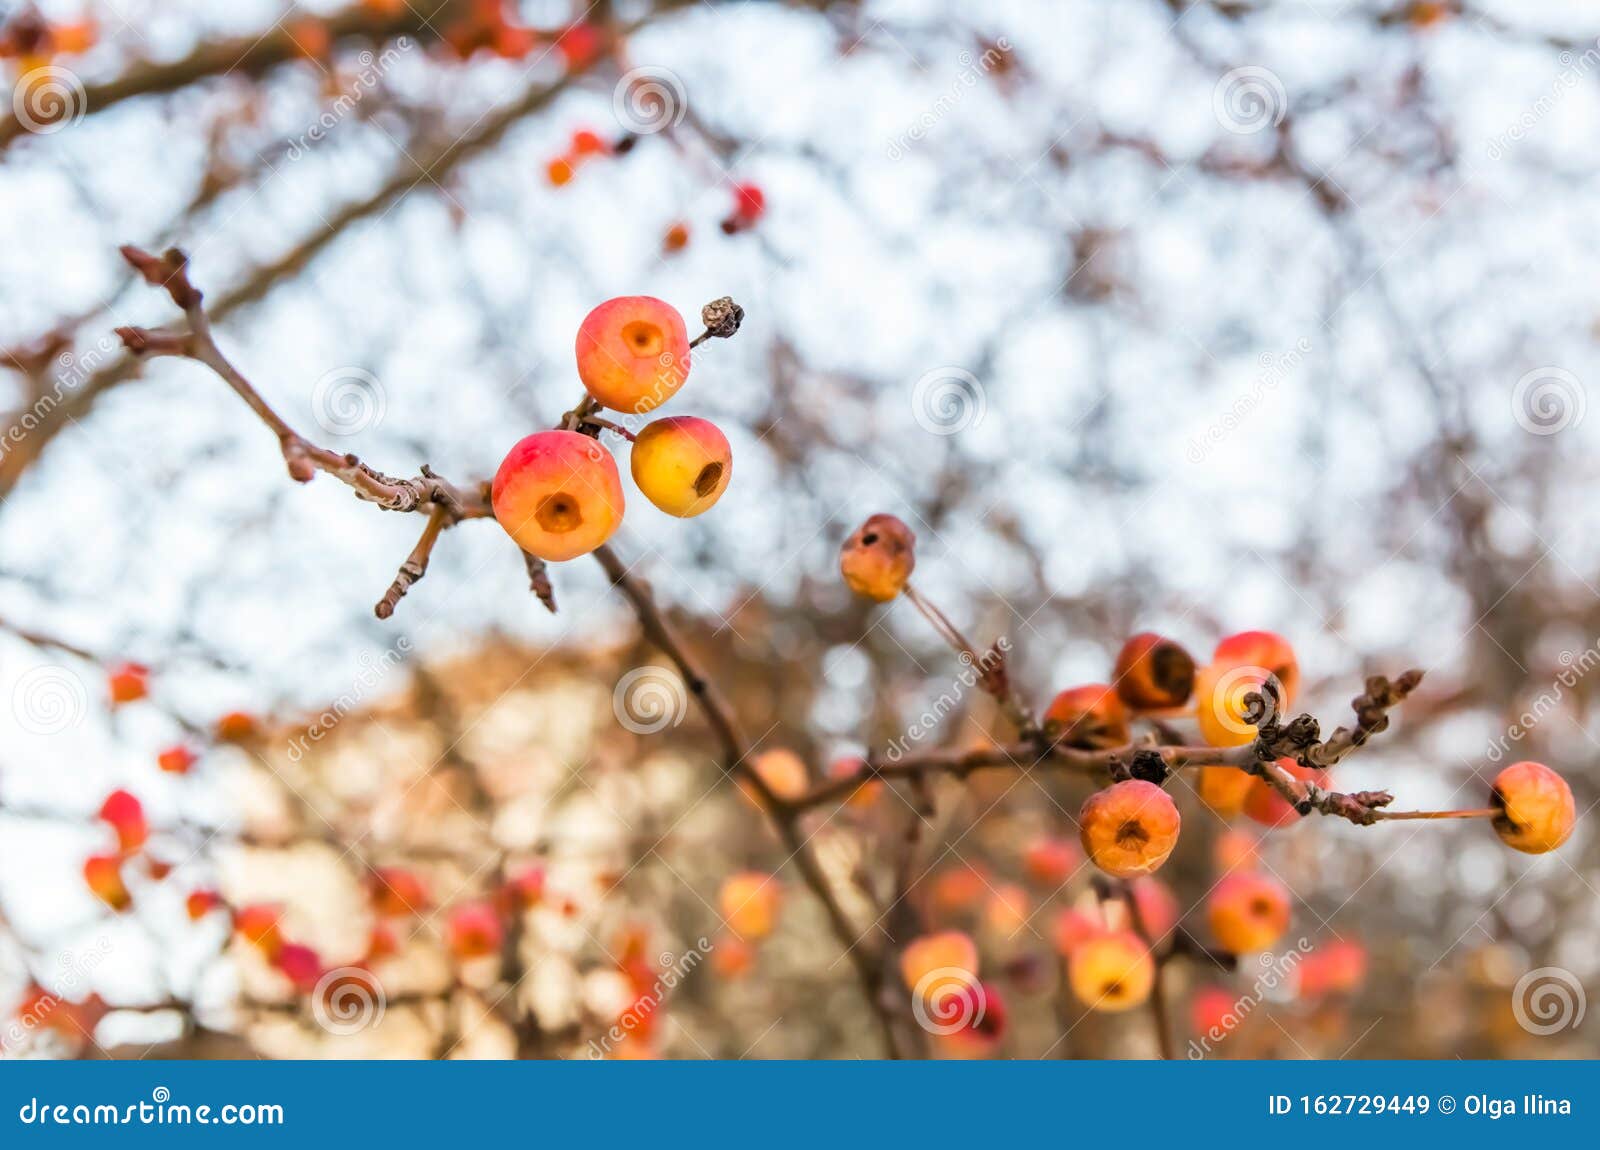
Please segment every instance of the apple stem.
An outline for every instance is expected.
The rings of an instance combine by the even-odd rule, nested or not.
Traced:
[[[1479,808],[1436,811],[1380,811],[1374,812],[1376,818],[1382,820],[1424,820],[1449,819],[1493,818],[1501,812],[1495,808]]]

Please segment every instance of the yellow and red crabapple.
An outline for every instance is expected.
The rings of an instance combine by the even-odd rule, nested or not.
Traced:
[[[1030,881],[1053,891],[1066,883],[1076,872],[1083,861],[1083,855],[1077,845],[1066,839],[1050,836],[1046,836],[1032,842],[1025,850],[1022,862],[1024,872]]]
[[[1131,778],[1089,795],[1080,812],[1079,823],[1082,846],[1091,861],[1102,870],[1117,877],[1134,877],[1152,872],[1164,863],[1177,843],[1181,821],[1177,808],[1170,796],[1156,784]]]
[[[403,867],[375,867],[369,876],[368,885],[373,912],[380,917],[404,917],[418,914],[431,906],[427,889],[422,880],[415,872]]]
[[[1083,749],[1107,749],[1126,745],[1130,738],[1127,714],[1115,690],[1109,684],[1090,684],[1063,690],[1052,700],[1044,715],[1045,722],[1059,732],[1058,741],[1067,746]]]
[[[793,751],[781,747],[766,750],[755,755],[749,762],[750,769],[778,799],[793,801],[804,795],[809,788],[809,773],[803,760]],[[737,782],[742,793],[759,806],[762,800],[759,792],[750,781],[742,778]]]
[[[760,940],[770,934],[774,926],[781,897],[781,889],[775,876],[758,872],[739,872],[725,879],[720,889],[718,903],[721,916],[732,931],[744,940]]]
[[[913,989],[926,978],[938,970],[949,969],[963,971],[975,978],[978,968],[979,960],[977,947],[970,936],[961,931],[951,930],[921,936],[908,943],[902,952],[900,960],[900,971],[905,984]]]
[[[1277,942],[1288,928],[1292,911],[1290,896],[1286,888],[1275,879],[1257,872],[1241,871],[1225,876],[1211,891],[1207,904],[1207,916],[1213,934],[1224,949],[1235,954],[1250,954],[1265,950]]]
[[[549,430],[528,435],[511,448],[498,469],[491,490],[492,507],[500,524],[523,550],[545,561],[564,561],[586,554],[605,544],[621,522],[625,500],[618,470],[609,452],[594,439],[568,430]]]
[[[611,299],[593,309],[580,326],[576,341],[577,371],[589,395],[606,408],[632,414],[646,414],[667,401],[684,384],[690,369],[689,339],[683,317],[670,305],[652,296],[630,296]]]
[[[856,779],[865,774],[870,775],[871,767],[863,757],[846,755],[835,759],[828,768],[828,777],[835,780]],[[883,783],[874,781],[865,783],[852,792],[845,801],[846,805],[854,809],[867,809],[875,803],[883,788]]]
[[[270,961],[276,958],[284,944],[280,923],[283,911],[280,907],[269,904],[253,904],[240,908],[235,914],[233,924],[234,931],[249,944],[257,949]]]
[[[1219,747],[1239,746],[1252,742],[1258,735],[1257,726],[1245,720],[1248,709],[1247,697],[1252,693],[1261,694],[1266,701],[1266,685],[1271,675],[1255,667],[1229,667],[1210,665],[1197,673],[1194,695],[1197,721],[1202,738],[1209,745]]]
[[[99,812],[99,818],[113,829],[117,836],[120,852],[126,854],[136,851],[148,841],[149,827],[140,801],[128,791],[119,789],[110,793],[103,802]]]
[[[892,600],[903,590],[915,566],[915,535],[907,525],[895,516],[879,513],[868,518],[842,545],[840,555],[840,571],[846,583],[855,594],[880,602]]]
[[[207,889],[197,889],[190,892],[185,901],[185,907],[187,915],[191,921],[199,921],[211,912],[223,905],[221,897],[216,891]]]
[[[1068,958],[1068,982],[1075,996],[1088,1008],[1105,1012],[1120,1012],[1139,1006],[1149,998],[1156,975],[1155,962],[1147,946],[1132,931],[1123,931],[1098,933],[1073,947]]]
[[[215,736],[221,742],[233,743],[242,742],[255,738],[259,733],[260,725],[254,715],[243,711],[233,711],[225,714],[218,719],[215,725]]]
[[[1074,906],[1062,909],[1053,921],[1051,931],[1052,943],[1058,954],[1068,959],[1075,950],[1085,942],[1106,932],[1107,928],[1103,918],[1095,913]]]
[[[1283,690],[1283,705],[1288,706],[1297,695],[1300,677],[1296,655],[1288,641],[1276,633],[1265,631],[1246,631],[1227,636],[1219,642],[1213,653],[1212,666],[1223,670],[1247,667],[1258,668],[1276,677]]]
[[[994,889],[984,907],[984,922],[993,934],[1008,940],[1015,937],[1026,927],[1031,916],[1032,904],[1027,892],[1019,883],[1003,883]]]
[[[656,420],[640,431],[632,448],[629,468],[641,492],[658,510],[682,518],[695,517],[715,506],[731,480],[731,450],[724,434],[710,421],[696,417],[680,416]]]
[[[325,971],[319,954],[311,947],[295,943],[283,943],[272,963],[290,982],[298,991],[305,993],[315,988]]]
[[[1210,765],[1199,768],[1197,792],[1202,802],[1215,813],[1225,818],[1231,818],[1243,812],[1247,801],[1258,779],[1245,771],[1231,766],[1221,765]]]
[[[108,688],[111,702],[113,706],[134,702],[145,698],[148,694],[149,669],[141,663],[124,663],[112,669],[108,675]]]
[[[158,767],[164,772],[178,774],[186,774],[197,760],[196,754],[188,746],[176,744],[160,752],[157,758]]]
[[[120,912],[128,909],[132,902],[131,895],[124,881],[122,873],[122,858],[118,855],[97,855],[86,858],[83,868],[85,882],[93,894],[112,910]]]
[[[1177,897],[1168,886],[1159,879],[1151,876],[1142,876],[1129,882],[1128,889],[1138,916],[1138,923],[1143,935],[1155,943],[1161,943],[1177,928],[1182,912]]]
[[[1314,998],[1338,994],[1350,994],[1359,989],[1365,979],[1367,968],[1367,955],[1365,947],[1359,942],[1347,939],[1337,939],[1317,947],[1302,959],[1296,971],[1297,990],[1302,998]]]
[[[1252,784],[1244,804],[1244,813],[1254,821],[1268,827],[1279,827],[1296,821],[1302,816],[1269,782],[1252,776]],[[1288,757],[1276,760],[1279,768],[1300,783],[1311,783],[1322,787],[1328,780],[1328,771],[1303,766]]]
[[[1538,762],[1522,761],[1505,767],[1493,781],[1491,801],[1496,813],[1493,819],[1494,829],[1501,839],[1516,850],[1532,854],[1546,853],[1562,845],[1570,835],[1576,820],[1575,801],[1568,784],[1553,770]]]
[[[486,901],[471,901],[460,904],[451,911],[446,926],[447,943],[451,952],[458,960],[467,961],[483,958],[496,954],[500,950],[504,936],[502,924],[492,904]]]
[[[1133,636],[1124,644],[1114,663],[1113,680],[1118,696],[1128,708],[1138,711],[1171,709],[1184,706],[1192,695],[1196,672],[1195,662],[1186,650],[1172,640],[1151,632],[1143,632]]]

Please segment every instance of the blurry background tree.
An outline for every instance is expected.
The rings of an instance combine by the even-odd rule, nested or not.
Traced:
[[[1478,806],[1500,765],[1537,757],[1563,770],[1584,813],[1596,801],[1595,435],[1585,404],[1596,329],[1588,146],[1600,108],[1600,25],[1578,5],[1392,2],[651,3],[61,1],[0,8],[0,346],[0,957],[13,1051],[287,1052],[583,1055],[595,1042],[676,1056],[881,1055],[885,1043],[822,912],[749,802],[723,780],[712,735],[664,670],[665,727],[641,736],[618,719],[628,674],[663,663],[593,562],[559,566],[553,617],[530,595],[525,567],[493,525],[462,524],[389,622],[371,612],[417,535],[413,521],[365,509],[330,480],[289,485],[273,440],[207,372],[127,355],[113,328],[171,321],[171,303],[131,276],[117,246],[184,247],[228,352],[294,427],[391,470],[487,478],[511,443],[575,401],[571,334],[600,299],[649,292],[685,312],[726,294],[746,308],[743,332],[700,349],[680,406],[716,420],[733,442],[736,479],[714,512],[682,525],[633,498],[616,549],[670,607],[759,747],[798,750],[816,780],[836,758],[897,743],[961,747],[1001,729],[985,698],[906,603],[870,609],[838,583],[836,546],[868,512],[892,510],[920,534],[918,582],[981,646],[1008,636],[1012,679],[1034,709],[1070,684],[1104,679],[1124,637],[1154,628],[1203,653],[1225,632],[1271,626],[1296,645],[1305,708],[1339,722],[1364,673],[1429,670],[1392,731],[1339,769],[1341,789],[1393,789],[1408,807]],[[1170,989],[1196,1013],[1262,998],[1215,1052],[1375,1055],[1594,1053],[1592,1017],[1544,1034],[1517,1023],[1513,988],[1527,971],[1558,967],[1579,997],[1597,978],[1596,842],[1583,825],[1558,855],[1514,856],[1480,823],[1362,829],[1321,818],[1266,833],[1261,859],[1297,896],[1291,944],[1359,947],[1366,980],[1291,972],[1277,985],[1187,962]],[[808,824],[808,843],[853,922],[903,943],[895,881],[922,925],[970,928],[1010,998],[1004,1054],[1155,1053],[1146,1017],[1082,1018],[1056,981],[1054,923],[1093,892],[1078,859],[1056,884],[1027,883],[1029,850],[1074,831],[1083,785],[1029,771],[885,792]],[[120,788],[151,826],[127,914],[110,914],[84,889],[83,860],[111,848],[94,812]],[[1162,877],[1199,914],[1223,830],[1178,776],[1186,838]],[[730,940],[722,883],[739,870],[779,874],[778,927],[752,954]],[[366,961],[388,1011],[347,1026],[292,981]],[[220,907],[190,927],[182,903],[196,890],[238,908],[280,906],[290,957],[230,936]],[[374,937],[372,867],[403,867],[427,894]],[[149,696],[111,707],[109,673],[146,663]],[[605,1040],[621,1008],[655,995],[661,1018]],[[912,873],[888,875],[909,826],[920,827]]]

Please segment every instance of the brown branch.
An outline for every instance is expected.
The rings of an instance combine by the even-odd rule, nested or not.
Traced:
[[[1134,931],[1151,953],[1154,971],[1150,1001],[1153,1025],[1156,1032],[1159,1052],[1163,1060],[1175,1060],[1177,1056],[1169,1003],[1164,988],[1162,978],[1164,964],[1155,956],[1155,942],[1132,891],[1131,884],[1122,882],[1119,893],[1127,909]]]
[[[631,606],[646,637],[668,657],[697,701],[722,748],[725,769],[740,776],[756,793],[807,886],[821,902],[835,936],[854,965],[868,1003],[879,1021],[890,1057],[902,1057],[893,1015],[883,997],[885,982],[881,962],[866,946],[832,889],[831,883],[797,822],[802,806],[782,801],[750,766],[750,747],[739,727],[734,710],[664,617],[647,582],[630,571],[609,546],[602,546],[593,553],[606,575]]]
[[[315,444],[293,429],[224,354],[216,342],[202,292],[189,279],[186,255],[175,248],[158,257],[131,245],[121,248],[124,259],[148,284],[163,289],[184,313],[187,326],[152,330],[129,326],[115,329],[129,351],[140,357],[172,356],[201,363],[223,379],[277,438],[291,479],[307,483],[319,470],[348,485],[357,497],[388,511],[427,513],[428,525],[374,612],[381,619],[389,619],[401,598],[424,576],[431,553],[442,531],[465,519],[493,518],[487,483],[464,487],[443,479],[424,464],[416,478],[395,478],[373,469],[353,454],[341,454]]]
[[[395,608],[413,585],[424,577],[433,548],[442,532],[450,523],[449,517],[442,507],[436,506],[430,514],[426,525],[418,542],[403,564],[390,588],[374,608],[375,615],[380,619],[388,619],[393,615]]]
[[[1038,723],[1016,694],[1008,673],[1003,641],[980,655],[973,645],[937,606],[907,582],[902,593],[965,662],[975,668],[980,688],[996,700],[1008,720],[1022,736],[1032,739],[1040,734]]]
[[[554,614],[557,610],[553,586],[549,577],[547,563],[542,559],[524,550],[523,555],[530,583],[530,588],[549,611]]]
[[[207,80],[224,76],[258,79],[282,65],[304,57],[305,50],[295,38],[292,25],[279,25],[262,34],[204,42],[179,60],[155,63],[136,63],[123,74],[107,82],[83,86],[81,98],[63,114],[88,116],[142,96],[169,94]],[[451,7],[465,7],[464,0],[411,0],[392,13],[379,13],[359,2],[322,20],[331,40],[358,39],[377,44],[407,35],[432,41]],[[0,118],[0,149],[28,132],[28,124],[13,113]]]
[[[413,190],[439,188],[453,169],[496,146],[518,122],[549,107],[572,84],[597,64],[598,59],[573,68],[556,81],[530,88],[520,97],[485,116],[466,135],[444,134],[430,146],[424,140],[411,147],[386,180],[370,196],[348,203],[330,214],[277,259],[256,268],[232,290],[218,297],[207,311],[213,323],[264,298],[276,284],[304,270],[354,224],[381,216]],[[0,457],[0,499],[7,494],[58,433],[85,417],[101,395],[135,377],[140,357],[127,355],[103,365],[82,381],[59,381],[47,406],[35,405],[37,410],[7,412],[7,426],[0,428],[0,437],[8,448]],[[621,30],[628,34],[661,15],[686,4],[688,0],[661,0],[656,9]],[[20,421],[32,419],[25,432]]]

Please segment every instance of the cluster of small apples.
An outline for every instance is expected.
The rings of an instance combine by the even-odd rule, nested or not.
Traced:
[[[577,129],[572,134],[568,146],[564,152],[552,158],[546,165],[547,178],[553,187],[563,187],[572,181],[582,164],[590,160],[624,152],[631,146],[634,137],[626,136],[614,143],[606,140],[591,129]]]
[[[766,193],[760,185],[750,181],[742,181],[732,185],[733,203],[728,213],[718,224],[724,235],[734,236],[749,231],[758,225],[767,213]],[[690,242],[691,230],[688,222],[680,219],[669,225],[662,237],[662,255],[672,255],[684,250]]]
[[[547,561],[565,561],[588,553],[605,543],[621,523],[625,503],[619,473],[611,454],[593,437],[571,430],[548,430],[528,435],[511,449],[497,471],[490,494],[497,520],[525,552]],[[669,305],[650,296],[612,298],[591,311],[579,329],[576,345],[578,373],[594,405],[630,415],[647,415],[673,396],[685,383],[690,369],[690,343],[682,316]],[[635,483],[650,502],[668,514],[685,518],[700,515],[716,504],[731,480],[731,450],[723,433],[710,421],[688,415],[650,421],[633,439],[630,464]]]
[[[152,880],[159,881],[169,874],[172,867],[144,851],[150,836],[150,827],[140,800],[128,791],[119,789],[107,795],[98,811],[97,819],[111,829],[115,839],[115,850],[86,857],[82,870],[85,882],[91,892],[110,909],[119,913],[132,907],[133,897],[128,881],[131,867],[142,862],[144,871]]]
[[[16,1007],[10,1025],[0,1032],[0,1053],[10,1056],[17,1053],[29,1034],[48,1034],[73,1057],[81,1056],[87,1048],[98,1025],[110,1011],[110,1007],[98,993],[91,993],[76,1002],[64,999],[58,994],[36,983],[29,983]]]
[[[24,75],[48,66],[58,57],[76,55],[88,51],[98,40],[98,27],[92,19],[86,19],[71,23],[52,23],[35,9],[26,6],[0,27],[0,60],[14,60],[18,75]]]
[[[511,60],[524,60],[548,44],[558,52],[569,69],[581,68],[598,58],[607,45],[606,31],[592,23],[575,24],[549,40],[514,18],[513,7],[505,0],[474,0],[464,15],[444,28],[441,39],[447,51],[457,59],[467,61],[480,54]],[[406,0],[366,0],[367,5],[386,7]]]
[[[755,871],[742,871],[726,877],[719,890],[717,904],[726,928],[715,942],[711,954],[713,969],[725,979],[741,978],[752,969],[757,957],[757,946],[771,935],[776,926],[783,899],[783,889],[776,875]]]
[[[901,952],[899,970],[905,985],[912,997],[913,1015],[948,1057],[987,1057],[997,1051],[1008,1030],[1009,1012],[1004,997],[997,986],[980,978],[980,951],[970,935],[956,929],[927,934],[909,942]]]
[[[544,871],[531,866],[510,873],[490,897],[458,901],[445,916],[442,930],[445,947],[458,963],[471,963],[498,955],[506,937],[506,921],[512,916],[541,904],[545,899]],[[315,948],[289,939],[282,928],[285,910],[281,905],[258,903],[231,909],[213,890],[194,890],[188,897],[187,912],[197,922],[218,909],[230,915],[233,934],[285,977],[296,990],[305,993],[320,985],[330,968]],[[395,925],[421,917],[434,906],[426,884],[415,871],[398,866],[374,868],[367,880],[368,903],[374,919],[363,954],[352,962],[338,963],[340,969],[374,972],[380,962],[398,953],[402,944]]]
[[[1225,637],[1217,644],[1209,664],[1200,668],[1179,643],[1147,632],[1130,638],[1116,657],[1112,683],[1089,684],[1060,692],[1045,711],[1046,728],[1060,744],[1083,749],[1110,749],[1130,744],[1132,717],[1167,719],[1192,715],[1206,744],[1219,747],[1241,746],[1256,739],[1258,731],[1249,708],[1252,694],[1266,703],[1275,696],[1279,709],[1291,706],[1300,686],[1300,669],[1293,648],[1282,636],[1266,631],[1247,631]],[[1169,793],[1152,783],[1133,779],[1116,783],[1088,798],[1079,817],[1083,842],[1091,860],[1107,872],[1124,878],[1160,868],[1176,845],[1181,819]],[[1575,802],[1565,780],[1544,765],[1525,761],[1506,768],[1496,777],[1489,800],[1500,813],[1492,822],[1496,831],[1510,847],[1539,854],[1557,848],[1570,834],[1576,818]],[[1242,814],[1265,826],[1275,827],[1298,821],[1300,814],[1268,781],[1233,766],[1200,767],[1196,789],[1208,808],[1227,819]],[[1297,781],[1326,787],[1330,774],[1284,757],[1276,765]]]

